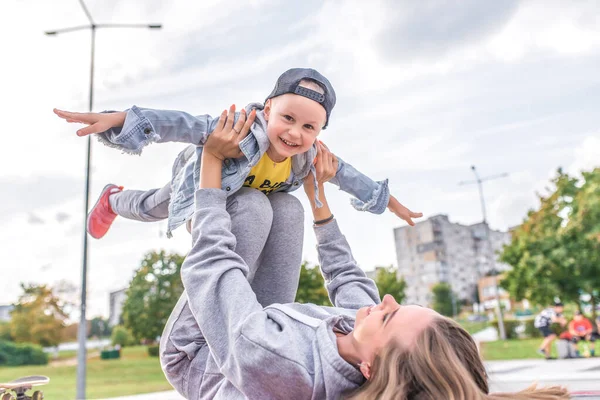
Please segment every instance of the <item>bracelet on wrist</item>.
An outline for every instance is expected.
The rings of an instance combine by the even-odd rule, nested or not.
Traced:
[[[319,220],[314,220],[313,223],[316,226],[322,225],[327,223],[333,220],[334,219],[334,215],[333,214],[327,218]]]

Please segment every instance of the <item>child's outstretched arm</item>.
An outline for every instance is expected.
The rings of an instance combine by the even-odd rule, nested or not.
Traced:
[[[153,142],[179,142],[197,145],[203,145],[208,135],[214,130],[217,120],[209,115],[193,116],[187,113],[179,111],[144,109],[134,106],[130,109],[122,112],[90,113],[77,113],[54,109],[55,114],[71,123],[81,123],[89,126],[77,130],[77,136],[86,136],[92,134],[96,134],[99,140],[108,146],[120,149],[128,153],[139,154],[146,145]],[[235,112],[235,108],[233,104],[229,110]]]
[[[387,208],[410,225],[414,226],[413,218],[418,218],[422,217],[422,213],[418,212],[413,212],[400,203],[395,197],[390,194],[387,180],[381,181],[375,181],[370,178],[359,171],[350,164],[337,157],[338,167],[336,175],[330,182],[336,184],[342,190],[356,197],[351,201],[353,206],[360,211],[368,211],[377,214],[381,214]]]

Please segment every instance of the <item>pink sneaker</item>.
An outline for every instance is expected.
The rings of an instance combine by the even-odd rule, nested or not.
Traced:
[[[109,198],[111,194],[122,192],[123,187],[112,184],[108,184],[103,189],[96,203],[88,215],[87,224],[87,231],[93,238],[100,239],[106,234],[117,215],[112,209],[110,205]]]

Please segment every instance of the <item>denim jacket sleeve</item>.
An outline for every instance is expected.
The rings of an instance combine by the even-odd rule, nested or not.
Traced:
[[[330,181],[340,187],[338,188],[356,197],[350,201],[354,208],[360,211],[368,211],[375,214],[382,214],[386,209],[389,202],[390,194],[387,179],[380,181],[374,181],[356,169],[350,164],[345,162],[338,157],[339,164],[336,176]]]
[[[143,148],[147,145],[154,142],[178,142],[199,145],[204,143],[208,135],[214,128],[218,119],[214,119],[209,115],[193,116],[187,113],[179,111],[146,109],[133,106],[127,113],[123,127],[110,129],[97,135],[99,142],[131,154],[141,154]]]

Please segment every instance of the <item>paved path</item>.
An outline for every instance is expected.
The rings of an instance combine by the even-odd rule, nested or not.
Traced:
[[[486,362],[486,366],[490,379],[491,390],[495,392],[504,391],[517,391],[525,388],[536,382],[540,385],[558,384],[567,386],[572,391],[584,391],[589,390],[600,391],[600,357],[598,358],[563,360],[554,360],[548,361],[541,359]],[[164,392],[114,398],[109,400],[183,400],[180,395],[174,391]],[[600,396],[594,398],[600,399]]]
[[[493,391],[513,391],[523,389],[536,382],[540,385],[556,384],[565,385],[571,391],[593,390],[600,391],[600,358],[589,358],[587,359],[552,360],[547,361],[542,359],[536,360],[515,360],[490,362],[486,363],[490,379],[491,386]]]

